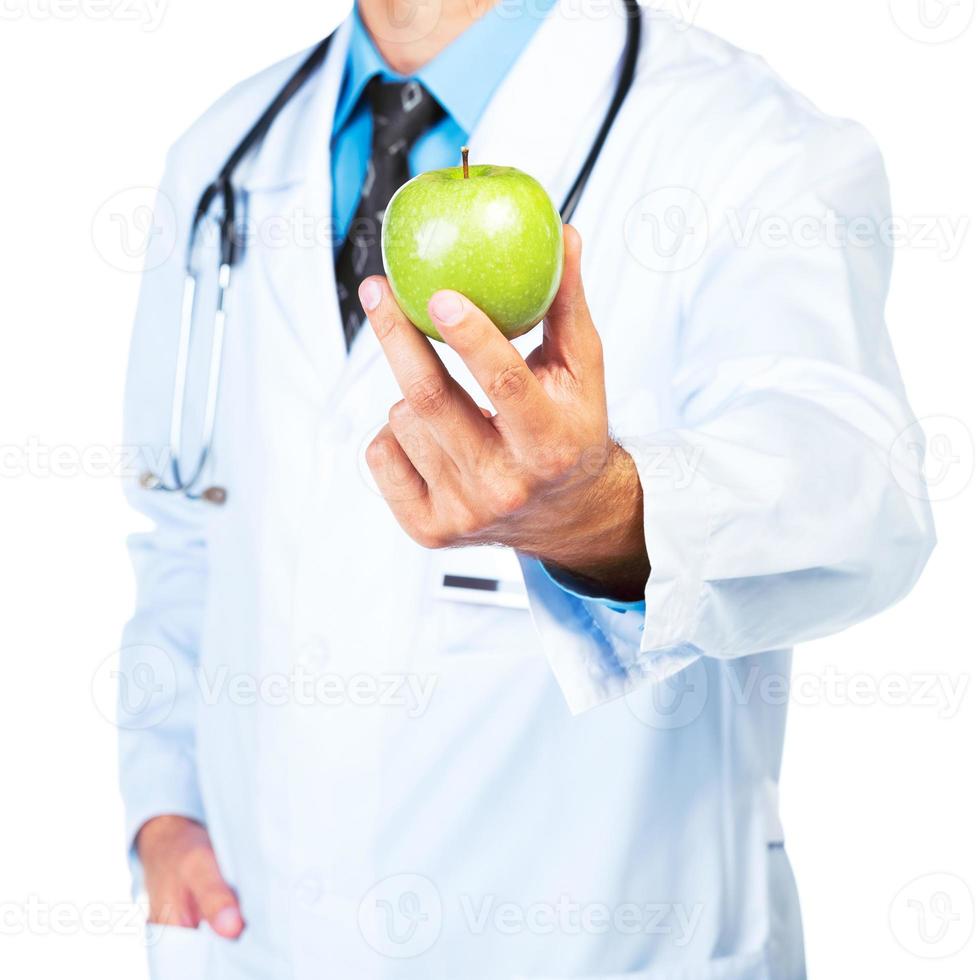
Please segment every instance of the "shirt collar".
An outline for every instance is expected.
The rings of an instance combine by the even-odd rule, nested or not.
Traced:
[[[495,91],[549,11],[555,0],[499,0],[499,2],[435,57],[412,76],[425,86],[465,134],[471,134]],[[334,131],[339,131],[347,122],[369,81],[378,73],[388,80],[407,80],[386,64],[370,36],[355,5],[345,78],[335,114]]]

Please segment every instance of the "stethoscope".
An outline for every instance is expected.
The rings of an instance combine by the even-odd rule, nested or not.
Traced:
[[[212,450],[220,384],[227,301],[232,279],[232,271],[242,257],[243,251],[237,233],[233,176],[239,164],[263,139],[285,106],[324,62],[332,39],[331,35],[318,44],[290,78],[228,157],[215,179],[203,192],[196,206],[188,243],[170,421],[168,453],[170,480],[151,471],[142,473],[140,482],[143,488],[183,494],[188,498],[222,505],[228,496],[224,487],[210,486],[197,494],[194,490],[204,473]],[[216,306],[213,321],[200,449],[196,462],[188,474],[181,471],[183,425],[195,299],[198,281],[192,264],[198,230],[216,200],[220,203],[219,241],[220,261],[218,274]],[[623,0],[627,24],[627,37],[618,81],[605,116],[587,156],[560,210],[563,222],[568,223],[576,209],[611,129],[630,89],[635,75],[641,32],[640,10],[636,0]]]

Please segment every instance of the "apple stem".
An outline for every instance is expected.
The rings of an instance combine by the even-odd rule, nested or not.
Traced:
[[[469,164],[468,160],[469,154],[469,149],[466,145],[461,148],[463,176],[467,180],[469,177]]]

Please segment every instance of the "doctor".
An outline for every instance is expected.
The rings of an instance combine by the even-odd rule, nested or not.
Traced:
[[[448,344],[432,346],[401,317],[383,278],[371,229],[388,196],[409,173],[453,164],[464,140],[474,160],[520,166],[560,199],[571,184],[609,103],[625,36],[620,7],[502,3],[491,9],[456,0],[428,6],[365,0],[337,31],[323,66],[290,101],[235,177],[245,249],[231,290],[215,441],[206,482],[227,488],[224,504],[129,484],[129,499],[151,522],[130,541],[140,591],[121,654],[121,773],[134,870],[151,903],[151,965],[158,978],[641,978],[647,980],[799,980],[805,973],[798,903],[779,818],[778,783],[792,645],[843,629],[893,604],[913,586],[933,546],[931,517],[916,484],[915,430],[883,322],[891,256],[872,229],[888,219],[888,189],[877,149],[859,125],[823,116],[759,62],[706,34],[645,14],[638,75],[565,238],[567,269],[545,325],[511,347],[462,295],[437,293],[429,306]],[[248,79],[223,98],[172,148],[161,193],[160,234],[150,250],[134,334],[127,392],[127,440],[157,461],[167,444],[185,257],[182,251],[200,193],[302,57]],[[193,457],[209,341],[206,311],[196,318],[185,426]],[[204,234],[195,249],[201,311],[217,296],[216,243]]]

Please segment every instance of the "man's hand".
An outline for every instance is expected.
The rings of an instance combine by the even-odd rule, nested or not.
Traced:
[[[492,543],[510,546],[577,575],[612,599],[641,599],[649,570],[643,535],[641,485],[632,459],[609,435],[601,341],[589,313],[580,274],[581,241],[576,231],[565,227],[565,275],[545,322],[543,342],[526,361],[483,313],[458,292],[440,291],[431,298],[428,311],[446,342],[458,352],[497,411],[495,415],[477,405],[448,372],[426,338],[403,316],[383,276],[364,280],[359,296],[405,397],[390,410],[389,421],[367,449],[368,465],[397,520],[416,541],[429,548]]]
[[[222,877],[206,829],[198,823],[184,817],[169,815],[153,818],[143,825],[137,837],[137,850],[144,869],[146,887],[150,901],[149,918],[151,922],[195,929],[204,920],[218,935],[231,939],[238,938],[244,927],[236,896]]]

